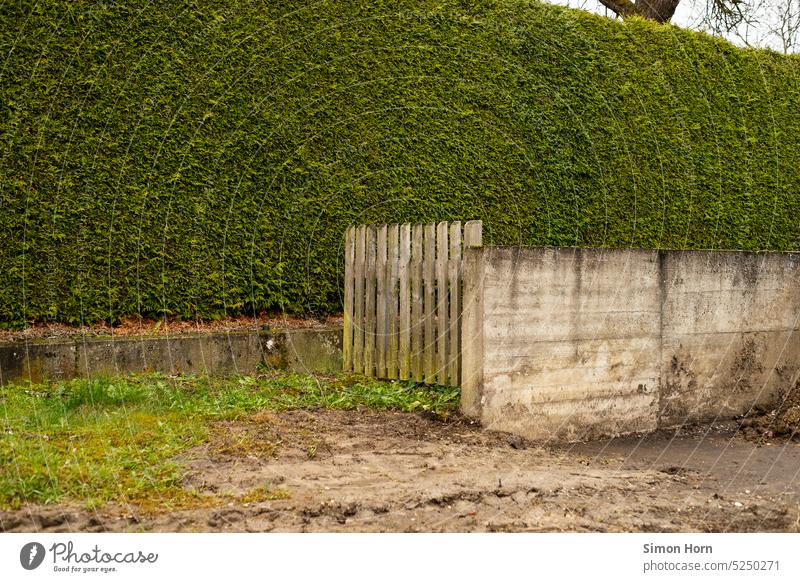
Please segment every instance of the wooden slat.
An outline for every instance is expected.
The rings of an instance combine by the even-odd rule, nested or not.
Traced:
[[[366,227],[362,225],[357,227],[355,239],[354,297],[353,338],[353,369],[360,372],[364,369],[363,351],[364,349],[364,294],[365,272],[366,242]]]
[[[423,269],[424,291],[424,372],[425,382],[429,384],[435,384],[436,380],[435,342],[435,283],[436,279],[435,266],[436,232],[436,223],[425,224]]]
[[[366,232],[365,306],[364,329],[365,344],[364,349],[364,375],[375,376],[375,360],[376,298],[375,294],[376,288],[376,227],[369,225]]]
[[[460,382],[459,374],[460,362],[460,325],[461,315],[460,311],[461,291],[461,221],[454,221],[450,226],[448,271],[449,289],[450,295],[449,300],[450,316],[448,334],[448,342],[450,349],[448,356],[448,369],[449,385],[458,386]]]
[[[464,244],[465,248],[482,246],[482,222],[478,220],[472,220],[474,221],[469,221],[465,224],[464,237]]]
[[[387,325],[387,339],[386,378],[398,379],[398,351],[399,347],[398,304],[399,293],[398,286],[399,265],[398,246],[399,225],[393,224],[388,227],[386,282],[386,289],[387,307],[386,311]]]
[[[422,359],[423,347],[423,311],[422,306],[423,236],[423,225],[418,224],[412,226],[411,275],[411,376],[414,381],[423,382],[423,363]]]
[[[480,409],[480,388],[482,384],[483,364],[483,318],[475,314],[476,310],[482,309],[483,285],[483,271],[482,260],[474,256],[468,259],[467,249],[482,246],[482,223],[478,221],[470,221],[465,224],[464,233],[464,250],[462,256],[462,289],[460,333],[462,338],[460,359],[459,382],[461,389],[461,408],[467,415],[476,415]],[[469,341],[463,341],[465,335]]]
[[[387,261],[387,225],[383,224],[378,227],[376,245],[377,252],[376,265],[376,378],[386,378],[387,328],[387,306],[388,302],[386,273]]]
[[[479,417],[481,410],[481,396],[483,385],[484,359],[483,330],[485,257],[479,252],[471,252],[482,243],[480,223],[470,222],[465,225],[464,249],[462,255],[461,341],[460,378],[459,386],[461,390],[460,405],[461,410],[466,416]]]
[[[355,227],[350,227],[346,230],[345,239],[345,253],[344,260],[345,264],[344,289],[343,354],[343,371],[352,371],[353,367],[352,358],[353,332],[353,307],[354,275],[355,249]]]
[[[399,262],[398,269],[399,291],[399,352],[398,356],[399,362],[399,379],[406,380],[411,378],[412,359],[411,338],[411,291],[410,286],[411,272],[411,225],[407,223],[400,226],[399,233]]]
[[[437,383],[441,385],[447,385],[448,357],[448,288],[447,282],[448,268],[448,222],[441,222],[437,225],[436,242],[436,288],[437,292],[436,325],[437,348],[436,353]]]

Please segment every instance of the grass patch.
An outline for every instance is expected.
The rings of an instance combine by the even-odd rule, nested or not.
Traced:
[[[183,468],[174,458],[182,452],[209,439],[215,421],[244,418],[259,410],[278,411],[301,408],[353,409],[360,407],[406,411],[428,411],[447,416],[457,407],[459,392],[453,388],[420,386],[406,382],[383,382],[352,376],[325,377],[291,374],[274,374],[255,377],[213,378],[152,375],[48,383],[7,385],[0,390],[0,506],[13,508],[29,502],[48,503],[79,500],[92,507],[110,501],[171,507],[197,503],[196,495],[182,488]]]

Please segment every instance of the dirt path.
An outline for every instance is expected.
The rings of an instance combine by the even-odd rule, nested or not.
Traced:
[[[64,506],[32,507],[0,513],[0,531],[656,531],[800,531],[800,445],[780,441],[761,446],[720,430],[712,434],[658,435],[544,449],[507,435],[486,432],[459,418],[445,422],[417,415],[387,412],[322,410],[259,414],[247,421],[219,424],[209,444],[188,453],[182,461],[189,467],[185,486],[200,491],[237,495],[262,488],[274,499],[186,510],[145,513],[130,507],[109,506],[96,511]]]

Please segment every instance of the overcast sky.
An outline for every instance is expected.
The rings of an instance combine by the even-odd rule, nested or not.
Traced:
[[[800,0],[747,0],[752,12],[752,16],[757,22],[749,26],[740,26],[735,33],[723,35],[728,39],[738,45],[742,46],[746,45],[769,48],[782,52],[786,52],[780,37],[770,31],[780,20],[779,15],[788,3],[795,8],[792,20],[795,24],[800,18]],[[697,30],[708,30],[703,21],[706,9],[707,0],[682,0],[672,20],[673,24],[686,28]],[[614,13],[602,6],[598,0],[548,0],[553,3],[580,8],[613,17]],[[787,52],[797,52],[797,48],[790,47]]]

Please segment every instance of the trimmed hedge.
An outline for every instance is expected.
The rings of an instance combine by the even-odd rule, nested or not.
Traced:
[[[6,2],[0,8],[0,148],[0,325],[18,326],[37,319],[79,323],[137,315],[213,318],[225,314],[284,309],[297,314],[339,311],[343,233],[347,224],[483,218],[486,241],[507,244],[797,250],[800,214],[800,58],[740,49],[708,36],[636,20],[621,23],[577,11],[525,1],[236,1],[101,3],[47,0],[40,2]]]

